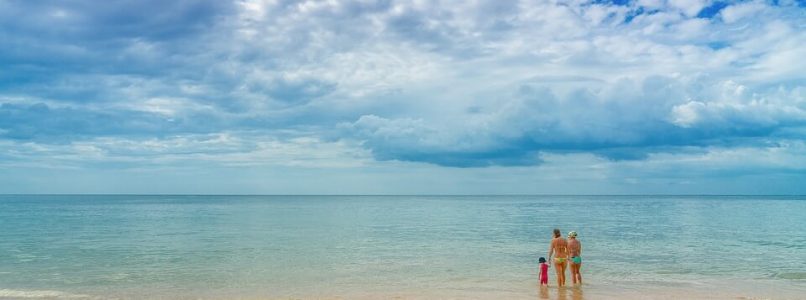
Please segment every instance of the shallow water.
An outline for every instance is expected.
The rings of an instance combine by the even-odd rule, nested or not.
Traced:
[[[736,289],[756,286],[765,293],[806,294],[806,197],[712,196],[438,196],[8,196],[0,196],[0,298],[74,298],[78,297],[165,298],[335,297],[354,298],[469,298],[472,294],[484,298],[533,298],[541,292],[535,287],[537,258],[546,255],[552,229],[576,230],[583,245],[583,275],[587,285],[576,294],[585,296],[655,289],[673,291],[736,283]],[[550,269],[550,283],[556,279]]]

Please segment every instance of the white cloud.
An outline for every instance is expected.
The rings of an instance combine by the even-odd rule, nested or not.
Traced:
[[[597,166],[631,151],[648,160],[658,153],[725,145],[750,148],[766,141],[803,136],[806,73],[806,34],[801,30],[802,7],[781,7],[760,1],[730,4],[712,19],[694,17],[714,1],[685,0],[665,1],[643,0],[620,5],[579,1],[475,1],[463,2],[399,1],[392,3],[368,1],[303,1],[247,0],[215,6],[199,16],[182,16],[182,2],[176,10],[177,19],[137,23],[130,26],[106,26],[103,11],[83,11],[61,7],[44,11],[64,11],[65,15],[0,24],[10,46],[0,50],[0,60],[14,62],[0,76],[20,76],[19,82],[7,82],[0,96],[0,135],[10,150],[8,163],[31,163],[37,159],[15,152],[35,144],[56,152],[30,151],[77,166],[91,162],[124,162],[152,156],[164,166],[192,160],[234,166],[268,165],[317,167],[363,165],[374,157],[392,165],[395,160],[466,166],[552,164],[552,156],[576,155]],[[4,3],[0,17],[27,9],[23,5]],[[42,29],[57,17],[60,35]],[[736,160],[727,150],[711,152]]]
[[[748,17],[751,17],[761,12],[766,9],[766,5],[760,2],[755,1],[751,1],[728,6],[722,10],[721,10],[720,14],[723,21],[728,24],[736,22]]]
[[[184,169],[199,169],[221,167],[276,167],[341,168],[362,166],[370,162],[370,157],[366,150],[344,141],[328,141],[311,137],[294,137],[282,139],[273,136],[257,135],[246,132],[229,132],[215,134],[174,136],[162,138],[129,139],[115,138],[98,138],[66,144],[40,144],[42,143],[0,141],[4,150],[0,154],[0,165],[9,168],[24,166],[38,168],[57,168],[76,169],[85,167],[101,170],[106,169],[108,165],[114,165],[121,169],[150,169],[180,166]]]
[[[702,9],[708,5],[712,1],[704,0],[669,0],[669,5],[680,10],[688,17],[693,17],[697,15]]]

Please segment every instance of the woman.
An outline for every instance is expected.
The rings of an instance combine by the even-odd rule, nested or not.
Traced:
[[[576,239],[577,235],[576,231],[571,231],[568,235],[569,240],[567,242],[567,246],[570,253],[571,258],[571,262],[570,267],[572,275],[572,284],[582,283],[582,280],[580,272],[581,264],[582,264],[581,253],[582,249],[580,241]]]
[[[557,274],[557,282],[559,287],[563,287],[565,284],[565,272],[567,264],[568,254],[568,250],[567,241],[562,237],[559,229],[554,229],[553,233],[554,237],[551,242],[548,254],[549,261],[551,261],[554,254],[557,254],[554,258],[555,269]]]

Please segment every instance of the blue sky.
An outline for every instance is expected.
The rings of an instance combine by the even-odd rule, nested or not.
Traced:
[[[806,194],[806,3],[802,1],[718,1],[696,0],[588,1],[287,1],[276,0],[206,1],[24,1],[0,0],[0,193],[443,194],[703,194]]]

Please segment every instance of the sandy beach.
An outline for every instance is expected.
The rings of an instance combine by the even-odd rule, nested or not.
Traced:
[[[806,292],[806,283],[781,284],[762,280],[747,280],[726,282],[708,281],[697,284],[680,284],[672,285],[665,283],[631,285],[627,283],[620,285],[604,285],[595,283],[578,286],[559,288],[555,286],[541,287],[536,286],[525,287],[521,290],[486,288],[399,289],[391,290],[388,286],[386,292],[377,287],[358,288],[348,291],[343,288],[335,287],[321,288],[322,292],[300,291],[283,295],[276,295],[271,291],[262,291],[230,289],[199,291],[163,291],[121,290],[111,291],[107,294],[76,294],[54,291],[27,291],[0,289],[0,299],[189,299],[202,299],[221,300],[226,299],[259,300],[364,300],[384,299],[407,300],[470,299],[539,299],[562,300],[664,300],[687,299],[698,300],[714,299],[737,300],[802,300]]]

